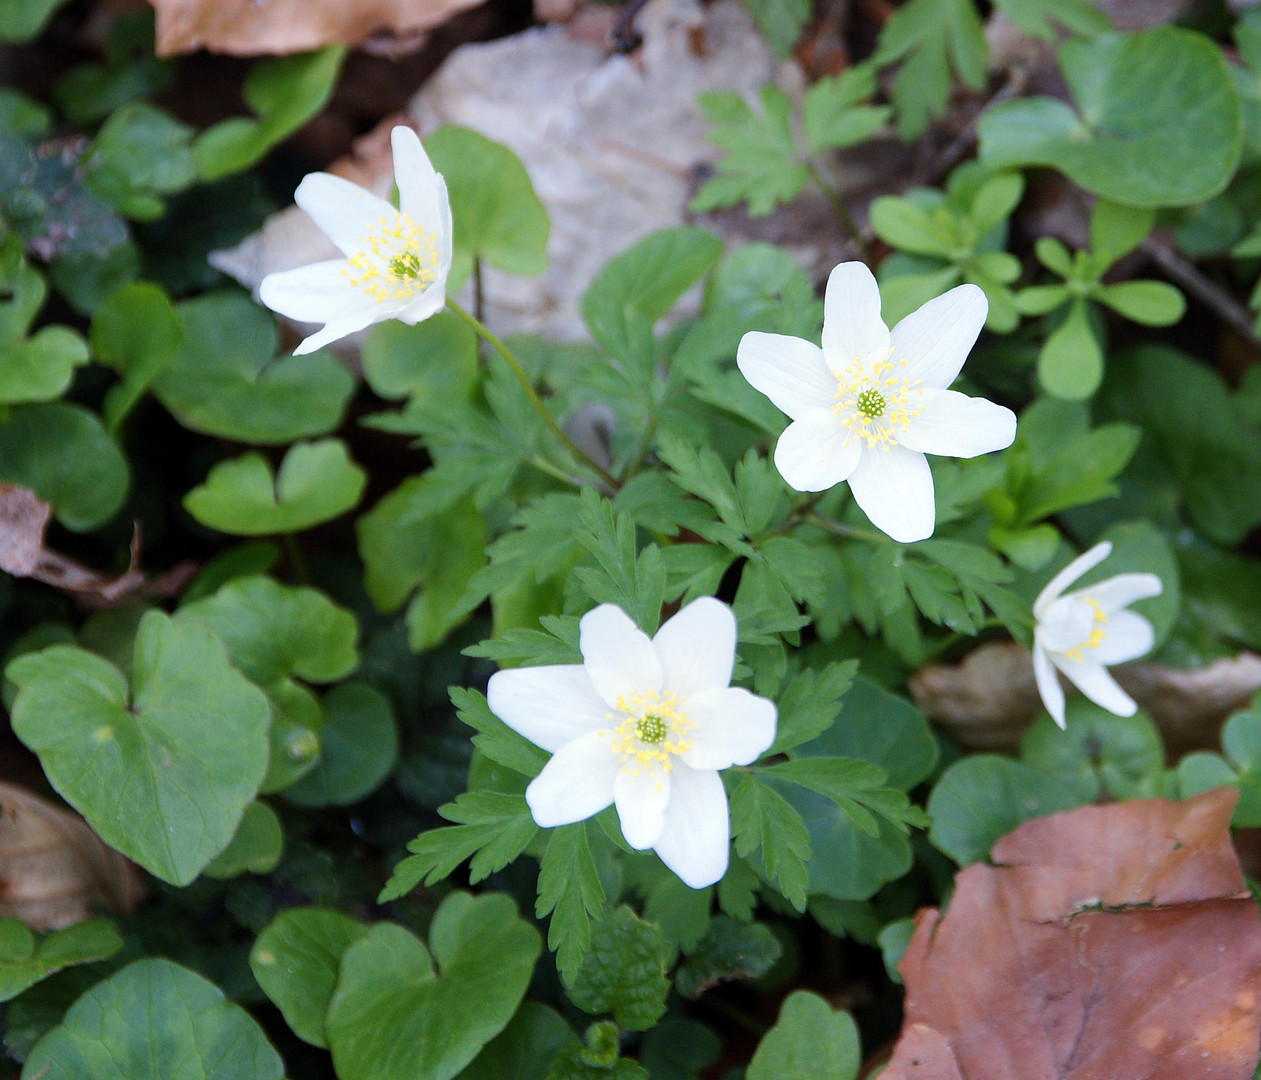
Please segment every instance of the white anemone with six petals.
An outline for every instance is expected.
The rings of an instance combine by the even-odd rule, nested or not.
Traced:
[[[1064,590],[1111,554],[1111,542],[1102,542],[1076,558],[1052,578],[1036,599],[1033,610],[1036,621],[1033,650],[1033,659],[1037,688],[1048,711],[1060,728],[1065,728],[1065,696],[1056,671],[1062,672],[1085,696],[1098,705],[1119,716],[1132,716],[1138,708],[1105,668],[1139,658],[1152,649],[1154,630],[1146,618],[1124,609],[1134,601],[1159,595],[1163,587],[1159,577],[1150,573],[1123,573],[1065,595]]]
[[[776,708],[771,701],[730,685],[736,640],[736,621],[728,605],[709,597],[696,600],[667,621],[651,639],[616,605],[604,604],[585,614],[580,623],[581,665],[552,665],[503,670],[491,677],[487,693],[489,708],[515,731],[554,755],[527,789],[526,798],[535,821],[544,828],[579,822],[615,804],[626,843],[639,850],[652,849],[688,886],[698,889],[720,881],[728,865],[730,834],[727,800],[719,770],[753,762],[771,746],[776,732]]]
[[[982,289],[966,283],[928,302],[889,330],[880,317],[881,300],[875,279],[864,263],[848,262],[833,268],[826,289],[822,347],[795,337],[759,332],[744,334],[736,359],[744,378],[792,419],[777,443],[774,462],[788,484],[799,491],[821,491],[848,480],[854,498],[875,526],[897,541],[910,542],[931,536],[935,522],[934,488],[925,454],[970,457],[1008,447],[1015,437],[1016,418],[1010,409],[947,389],[958,374],[985,321],[988,305]]]
[[[433,168],[416,133],[407,126],[394,127],[391,136],[395,178],[399,193],[399,208],[343,178],[320,172],[307,175],[296,189],[295,201],[345,256],[266,276],[260,284],[260,298],[267,307],[295,321],[325,324],[322,329],[301,341],[294,354],[308,353],[377,322],[394,319],[413,325],[433,315],[444,307],[446,282],[452,262],[452,219],[445,181]]]

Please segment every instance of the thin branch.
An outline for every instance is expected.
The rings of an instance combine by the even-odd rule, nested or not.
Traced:
[[[1261,347],[1261,341],[1255,331],[1251,315],[1231,294],[1210,279],[1192,263],[1176,252],[1171,246],[1150,234],[1142,243],[1140,248],[1169,278],[1215,313],[1226,325],[1252,344]]]

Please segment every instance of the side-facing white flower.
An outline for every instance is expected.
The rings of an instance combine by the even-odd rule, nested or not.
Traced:
[[[730,684],[737,628],[730,607],[713,598],[700,598],[679,611],[650,640],[617,605],[602,604],[586,614],[579,623],[583,664],[542,666],[499,671],[491,678],[487,693],[490,709],[513,729],[554,755],[525,791],[534,820],[544,828],[579,822],[615,804],[626,843],[639,850],[651,849],[690,887],[699,889],[717,882],[727,870],[730,835],[727,800],[719,770],[753,762],[772,745],[777,727],[774,703]]]
[[[881,301],[875,278],[862,262],[848,262],[834,267],[826,287],[822,348],[796,337],[758,332],[746,333],[739,346],[736,363],[747,380],[793,420],[780,437],[773,458],[786,483],[800,491],[822,491],[848,479],[854,498],[874,525],[897,541],[910,542],[931,536],[935,521],[934,483],[924,454],[970,457],[1007,447],[1014,440],[1016,420],[1010,409],[947,389],[958,374],[985,321],[988,305],[982,289],[966,283],[928,302],[889,330],[880,317]]]
[[[393,318],[412,325],[429,317],[444,307],[446,281],[452,261],[452,221],[444,177],[436,173],[413,129],[398,125],[392,129],[391,142],[400,206],[397,210],[389,202],[340,177],[320,172],[307,175],[296,189],[295,202],[346,256],[266,276],[260,286],[260,298],[267,307],[295,321],[325,324],[323,329],[301,341],[294,354],[307,353],[377,322]]]
[[[1091,701],[1119,716],[1132,716],[1138,707],[1106,670],[1108,666],[1136,659],[1150,650],[1154,639],[1153,627],[1145,618],[1124,608],[1134,601],[1159,595],[1163,587],[1159,577],[1151,573],[1123,573],[1065,595],[1063,590],[1105,559],[1112,552],[1111,542],[1101,542],[1075,559],[1051,579],[1036,599],[1033,610],[1036,621],[1033,650],[1034,669],[1038,690],[1048,711],[1060,728],[1065,728],[1065,696],[1057,675],[1057,668]]]

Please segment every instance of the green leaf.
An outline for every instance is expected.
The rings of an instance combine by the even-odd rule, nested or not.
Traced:
[[[767,755],[783,753],[816,738],[829,728],[841,710],[841,700],[853,684],[858,665],[858,660],[835,661],[821,671],[806,667],[795,677],[783,694],[779,702],[776,740]]]
[[[835,77],[826,77],[813,84],[806,93],[803,103],[803,121],[807,142],[811,151],[816,153],[824,149],[849,147],[865,141],[887,122],[893,111],[890,107],[862,106],[861,102],[869,100],[876,92],[876,69],[868,65],[858,65]]]
[[[472,895],[457,892],[448,896],[439,907],[429,928],[429,950],[403,926],[379,922],[342,954],[337,983],[327,1013],[326,1030],[336,1072],[342,1080],[449,1080],[467,1066],[484,1046],[507,1026],[524,996],[541,947],[537,931],[519,916],[511,899],[503,894]]]
[[[480,259],[512,275],[531,276],[542,273],[547,264],[548,216],[520,159],[507,147],[469,129],[453,125],[444,125],[425,138],[425,147],[436,170],[443,175],[448,188],[454,225],[455,281],[471,271],[474,259]]]
[[[812,11],[812,3],[808,0],[743,0],[743,5],[774,53],[781,59],[787,59]]]
[[[523,795],[488,791],[473,791],[459,796],[456,801],[439,808],[442,816],[459,824],[423,832],[407,845],[411,855],[400,862],[378,898],[383,903],[404,895],[422,882],[430,886],[447,877],[465,860],[471,859],[470,883],[475,884],[515,860],[531,842],[538,831]]]
[[[790,1077],[809,1077],[813,1080],[857,1080],[860,1062],[860,1046],[857,1028],[848,1012],[834,1010],[822,997],[805,990],[797,990],[784,999],[777,1022],[761,1040],[747,1069],[746,1080],[785,1080]]]
[[[247,806],[235,833],[227,846],[202,870],[206,876],[217,879],[227,879],[246,873],[262,874],[270,872],[280,859],[284,843],[284,836],[279,818],[267,804],[256,801]]]
[[[574,1005],[590,1014],[611,1013],[620,1027],[642,1032],[654,1026],[664,1013],[666,996],[670,985],[664,974],[664,943],[657,926],[640,919],[627,906],[620,906],[611,912],[593,932],[590,948],[583,955],[581,965],[567,987],[567,995]]]
[[[769,879],[775,880],[782,895],[800,912],[806,908],[808,877],[806,865],[812,853],[811,839],[800,814],[782,795],[750,774],[741,780],[732,797],[730,807],[731,826],[737,854],[744,858],[760,851],[761,862]]]
[[[895,79],[892,96],[897,116],[898,132],[905,141],[915,139],[926,130],[929,121],[944,111],[950,93],[952,70],[968,88],[979,91],[984,85],[988,58],[982,23],[971,0],[912,0],[892,13],[882,29],[873,62],[882,68],[901,60],[901,67]]]
[[[1105,270],[1124,256],[1136,250],[1150,232],[1155,222],[1155,215],[1152,209],[1124,205],[1100,198],[1092,210],[1090,218],[1090,235],[1091,247],[1099,276]]]
[[[1235,171],[1241,147],[1239,104],[1219,46],[1202,33],[1169,26],[1162,26],[1129,35],[1103,34],[1090,41],[1069,41],[1061,47],[1058,60],[1077,107],[1046,97],[1026,98],[993,106],[982,115],[978,126],[981,160],[992,167],[1043,165],[1057,168],[1088,191],[1115,202],[1144,207],[1179,206],[1202,202],[1223,190]]]
[[[1068,400],[1082,400],[1093,395],[1102,380],[1104,359],[1102,350],[1091,324],[1088,301],[1079,298],[1072,301],[1065,318],[1048,337],[1038,357],[1037,371],[1039,382],[1051,395]]]
[[[249,678],[263,687],[292,676],[313,683],[330,683],[347,677],[359,664],[356,642],[358,627],[354,614],[338,606],[316,588],[285,586],[263,575],[236,578],[222,586],[213,596],[184,605],[175,617],[178,623],[190,622],[206,627],[223,642],[233,663]]]
[[[939,209],[936,213],[931,213],[911,199],[895,196],[881,196],[873,201],[870,210],[870,220],[873,231],[884,242],[902,251],[948,258],[961,244],[957,231]]]
[[[289,449],[274,477],[267,459],[255,452],[214,465],[205,482],[185,495],[183,506],[199,523],[233,535],[251,536],[298,532],[342,515],[357,505],[366,482],[366,473],[350,460],[345,445],[338,439],[297,443]]]
[[[184,427],[200,433],[246,443],[281,444],[331,431],[339,425],[354,389],[354,379],[332,355],[326,352],[276,358],[278,339],[274,319],[241,293],[222,291],[183,302],[176,309],[184,340],[169,365],[153,382],[153,393]]]
[[[41,32],[53,13],[64,4],[67,0],[17,0],[7,5],[0,21],[0,41],[21,44],[31,41]]]
[[[653,1080],[701,1080],[701,1074],[721,1058],[723,1047],[722,1040],[707,1025],[691,1020],[667,1018],[646,1035],[639,1054]]]
[[[43,277],[21,256],[21,246],[15,235],[0,247],[0,405],[57,399],[69,388],[76,368],[88,362],[87,346],[79,335],[66,326],[45,326],[28,338],[30,327],[43,306],[47,291]]]
[[[57,402],[15,406],[0,426],[0,481],[31,489],[44,501],[50,503],[58,523],[75,532],[88,532],[111,520],[122,505],[130,483],[126,459],[93,413],[76,405]]]
[[[163,614],[151,611],[142,618],[136,640],[131,689],[119,670],[95,655],[64,645],[20,657],[8,666],[7,675],[20,689],[11,714],[15,734],[38,755],[51,783],[86,819],[101,838],[163,880],[184,886],[231,841],[244,811],[253,798],[266,769],[269,708],[262,693],[229,665],[223,646],[203,628],[175,624]]]
[[[658,440],[657,452],[660,458],[671,470],[670,479],[682,489],[708,502],[717,512],[722,521],[742,535],[750,531],[741,508],[741,501],[725,464],[713,450],[703,445],[694,445],[671,433],[663,432]]]
[[[1180,321],[1186,309],[1186,300],[1178,288],[1165,282],[1141,280],[1124,282],[1101,287],[1094,292],[1094,298],[1127,319],[1149,326],[1170,326]]]
[[[449,401],[471,401],[478,382],[478,339],[472,330],[451,312],[442,311],[413,326],[391,319],[370,328],[360,349],[365,378],[375,394],[386,399],[413,397],[441,406]]]
[[[193,1080],[282,1080],[284,1064],[255,1021],[208,980],[166,959],[152,958],[136,961],[91,988],[75,1002],[61,1023],[40,1040],[24,1063],[23,1080],[52,1075],[69,1080]]]
[[[699,95],[700,108],[711,127],[708,139],[725,153],[717,165],[718,175],[708,180],[691,200],[687,209],[694,213],[702,213],[746,203],[750,217],[766,216],[778,205],[792,202],[809,181],[809,170],[802,161],[792,132],[790,99],[782,89],[768,83],[759,90],[760,112],[754,110],[739,94],[723,91],[710,91]]]
[[[10,1001],[26,990],[66,967],[107,959],[123,948],[123,941],[112,923],[104,919],[90,919],[47,934],[37,942],[27,927],[15,917],[0,918],[0,1002]]]
[[[605,891],[596,872],[583,823],[559,827],[551,831],[541,864],[535,913],[539,919],[551,913],[547,945],[556,953],[557,966],[565,982],[571,982],[580,968],[583,956],[591,944],[591,920],[601,916],[604,909]]]
[[[885,787],[887,775],[883,769],[869,762],[837,757],[804,758],[765,767],[762,771],[773,779],[787,781],[823,795],[836,804],[858,829],[870,836],[878,835],[876,816],[882,817],[905,832],[908,824],[928,825],[921,811],[910,805],[904,793]]]
[[[1084,801],[1096,801],[1102,795],[1115,800],[1138,798],[1148,793],[1148,783],[1165,768],[1164,748],[1159,732],[1148,716],[1141,712],[1131,717],[1118,717],[1076,694],[1066,702],[1067,730],[1061,730],[1045,712],[1027,729],[1021,739],[1020,758],[1022,763],[1057,778],[1067,787],[1080,793]]]
[[[410,648],[419,653],[443,641],[452,630],[466,619],[469,611],[462,602],[473,578],[486,564],[484,550],[486,537],[484,518],[471,502],[463,501],[431,522],[427,538],[426,550],[420,570],[421,588],[410,604],[407,615]]]
[[[484,696],[478,692],[452,686],[450,694],[460,720],[477,730],[478,734],[473,737],[473,745],[488,758],[514,771],[531,778],[538,774],[548,759],[547,753],[513,730],[491,712]]]
[[[86,151],[82,163],[87,184],[125,216],[140,221],[152,221],[162,216],[167,208],[162,196],[177,193],[192,185],[197,178],[197,171],[190,145],[194,130],[162,110],[142,101],[126,103],[111,113]]]
[[[618,1057],[619,1039],[617,1026],[611,1022],[600,1021],[590,1025],[586,1033],[586,1044],[571,1045],[563,1048],[546,1075],[545,1080],[649,1080],[649,1074],[635,1061]]]
[[[368,928],[340,912],[312,907],[303,907],[282,912],[259,934],[249,954],[250,968],[259,985],[281,1012],[291,1029],[304,1041],[321,1048],[328,1047],[325,1019],[337,979],[342,957],[346,950],[368,933]]]
[[[765,924],[741,922],[725,916],[718,916],[712,922],[704,939],[679,968],[676,977],[676,986],[680,994],[687,998],[696,998],[716,985],[738,979],[757,978],[766,974],[780,958],[784,947]]]
[[[351,681],[333,688],[323,700],[324,721],[319,730],[320,754],[314,768],[295,784],[285,789],[285,799],[302,806],[347,806],[359,801],[381,786],[397,764],[399,751],[399,735],[389,699],[367,682]]]
[[[1095,5],[1094,0],[996,0],[996,6],[1026,33],[1052,43],[1057,37],[1055,26],[1060,26],[1077,36],[1092,37],[1109,29],[1109,17]]]
[[[335,44],[314,52],[261,60],[254,63],[240,86],[245,103],[257,118],[235,117],[221,121],[202,131],[191,146],[201,180],[214,181],[249,168],[261,160],[270,149],[301,127],[324,108],[330,98],[346,52],[345,45]]]
[[[94,359],[114,370],[121,378],[121,382],[106,393],[103,411],[108,429],[114,432],[153,382],[170,363],[183,340],[183,330],[167,295],[157,286],[144,281],[121,286],[93,313],[90,337],[91,352]]]
[[[1085,801],[1080,793],[1057,778],[1007,758],[991,754],[975,754],[959,760],[945,770],[933,788],[927,808],[933,823],[930,835],[931,842],[961,866],[986,858],[995,841],[1025,821],[1075,807]]]
[[[628,515],[616,513],[611,503],[587,487],[581,491],[581,505],[574,537],[593,557],[600,569],[580,567],[575,574],[593,600],[615,604],[623,609],[639,627],[649,634],[654,632],[659,621],[665,586],[665,570],[656,545],[650,545],[637,555],[634,524]]]
[[[458,1080],[538,1080],[563,1048],[576,1042],[575,1036],[563,1018],[553,1009],[539,1003],[526,1000],[504,1030],[491,1041],[459,1076]]]

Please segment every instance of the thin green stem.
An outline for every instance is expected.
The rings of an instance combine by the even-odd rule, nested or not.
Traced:
[[[839,536],[863,540],[868,542],[879,543],[888,542],[888,538],[882,534],[844,524],[825,517],[810,509],[803,515],[803,519],[819,528]]]
[[[293,578],[298,584],[305,585],[310,583],[310,577],[305,559],[295,536],[291,533],[283,533],[280,537],[282,547],[289,570]]]
[[[621,483],[625,484],[637,473],[644,463],[657,427],[657,420],[655,414],[651,414],[644,426],[643,432],[634,452],[631,456],[622,472]]]
[[[810,177],[828,202],[865,258],[869,253],[861,232],[855,220],[839,194],[825,181],[815,164],[807,158],[804,165]]]
[[[553,434],[577,460],[597,475],[611,491],[616,491],[620,486],[617,480],[602,466],[576,445],[555,420],[547,409],[520,363],[499,337],[457,303],[448,297],[446,301],[447,307],[462,320],[504,360],[518,381],[532,406]]]
[[[474,297],[474,308],[473,315],[481,323],[484,319],[484,290],[482,261],[476,256],[473,263],[472,282]]]

